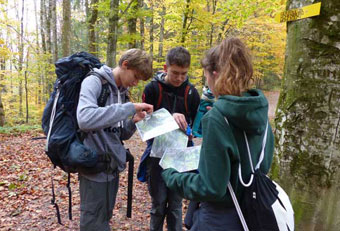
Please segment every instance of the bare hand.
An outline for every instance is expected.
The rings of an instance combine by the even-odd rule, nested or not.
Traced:
[[[144,111],[149,114],[153,112],[153,105],[145,103],[134,103],[135,108],[136,112],[136,113],[140,113],[140,112]]]
[[[186,119],[184,115],[180,113],[175,113],[174,112],[173,117],[180,128],[181,130],[186,131],[187,126],[187,122]]]
[[[145,118],[145,116],[148,114],[144,111],[140,111],[142,112],[138,112],[133,116],[132,120],[135,124],[136,123],[140,121]]]

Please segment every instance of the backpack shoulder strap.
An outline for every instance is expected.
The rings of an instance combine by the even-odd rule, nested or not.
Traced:
[[[162,83],[157,82],[158,90],[158,98],[157,102],[156,109],[159,109],[162,101],[163,95],[163,88],[161,84]]]
[[[189,99],[188,95],[191,87],[190,83],[189,85],[188,83],[185,89],[184,99],[185,109],[186,112],[189,116],[190,118],[190,113],[188,105],[188,97]]]
[[[88,76],[92,75],[97,76],[100,80],[102,84],[102,87],[101,92],[97,100],[98,106],[100,107],[104,107],[106,103],[107,99],[110,94],[110,90],[108,81],[105,79],[98,73],[94,71],[90,71],[87,75]]]

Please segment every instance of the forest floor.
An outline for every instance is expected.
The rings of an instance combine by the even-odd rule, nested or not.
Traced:
[[[0,207],[0,230],[28,230],[32,231],[51,230],[79,230],[79,194],[77,174],[71,174],[72,200],[73,221],[68,220],[68,192],[66,187],[67,179],[67,175],[62,171],[58,169],[53,170],[51,163],[44,152],[44,140],[32,140],[33,137],[44,136],[40,133],[27,132],[22,134],[16,134],[8,135],[0,134],[0,196],[1,200]],[[112,230],[149,230],[150,208],[151,203],[146,184],[138,181],[135,176],[134,183],[132,218],[126,218],[127,180],[127,170],[120,174],[120,185],[111,223]],[[135,155],[135,175],[137,170],[140,158],[146,146],[136,133],[130,140],[125,142],[127,148],[130,148],[131,153]],[[53,173],[54,179],[56,196],[56,200],[60,209],[63,225],[58,225],[54,206],[50,204],[51,198],[51,177]],[[278,96],[278,92],[264,92],[269,102],[269,115],[272,120],[274,116]],[[183,215],[185,213],[187,201],[183,202]],[[200,142],[200,140],[196,140],[196,144]]]

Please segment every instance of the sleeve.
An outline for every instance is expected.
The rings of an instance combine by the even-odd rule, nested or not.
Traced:
[[[231,164],[230,163],[229,153],[232,149],[227,147],[225,139],[229,140],[227,136],[231,133],[226,134],[226,129],[221,129],[221,127],[225,128],[223,125],[212,118],[204,117],[203,124],[203,140],[200,157],[198,173],[179,173],[173,169],[167,169],[163,171],[162,175],[168,188],[177,192],[185,198],[196,201],[220,201],[226,194],[226,190],[230,175]]]
[[[79,128],[84,131],[89,131],[102,129],[111,126],[120,121],[124,121],[135,113],[135,109],[132,103],[128,102],[123,104],[114,104],[108,105],[104,107],[99,107],[97,101],[101,91],[101,82],[99,78],[95,76],[89,76],[82,81],[78,105],[77,110],[77,117]]]

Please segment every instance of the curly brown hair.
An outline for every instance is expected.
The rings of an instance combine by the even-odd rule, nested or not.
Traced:
[[[230,37],[225,39],[218,45],[214,47],[207,51],[204,57],[201,62],[202,67],[211,74],[215,71],[219,74],[215,82],[215,94],[220,95],[230,95],[241,96],[242,92],[248,90],[253,76],[253,69],[250,55],[248,50],[244,44],[240,39],[234,37]]]

